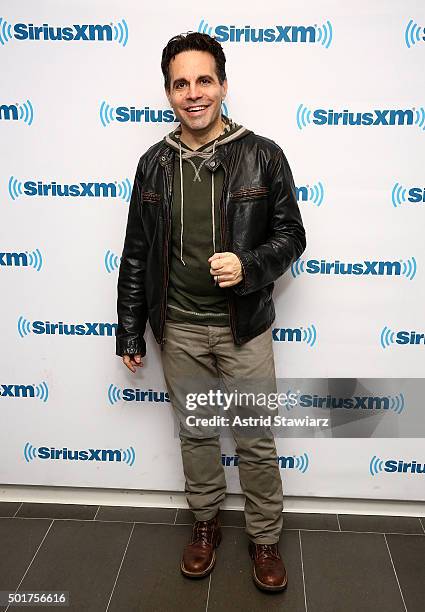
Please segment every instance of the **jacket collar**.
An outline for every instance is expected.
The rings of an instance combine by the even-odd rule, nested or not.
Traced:
[[[233,143],[229,143],[221,146],[217,149],[212,157],[208,159],[205,165],[210,171],[214,172],[226,159],[230,151],[230,145]],[[164,167],[170,164],[174,163],[175,152],[168,146],[164,145],[158,152],[158,161],[160,165]]]

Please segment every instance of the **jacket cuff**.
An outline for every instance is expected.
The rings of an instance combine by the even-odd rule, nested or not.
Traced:
[[[233,291],[238,295],[243,295],[249,292],[250,285],[249,278],[249,270],[251,258],[250,254],[247,252],[239,252],[235,254],[241,263],[243,277],[240,283],[232,287]]]
[[[139,354],[143,357],[146,353],[146,345],[145,340],[137,337],[135,338],[122,338],[116,337],[116,355],[121,357],[126,354],[131,355]]]

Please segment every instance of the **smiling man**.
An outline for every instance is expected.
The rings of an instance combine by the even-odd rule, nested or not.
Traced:
[[[181,572],[190,579],[208,576],[217,560],[215,550],[222,538],[218,512],[226,494],[226,483],[217,428],[188,426],[187,391],[208,391],[207,380],[219,380],[229,390],[239,385],[240,381],[262,380],[270,390],[276,390],[271,328],[275,315],[272,295],[274,283],[305,250],[305,234],[297,204],[293,179],[286,157],[276,143],[237,124],[222,114],[222,103],[227,93],[225,58],[221,45],[207,34],[191,33],[172,38],[163,51],[161,64],[167,97],[181,125],[140,157],[133,188],[118,282],[118,321],[116,353],[133,373],[142,366],[146,348],[144,336],[147,319],[160,348],[166,384],[178,422],[187,501],[195,519],[191,540],[182,553]],[[246,498],[245,517],[255,585],[268,592],[286,588],[288,576],[278,548],[282,525],[283,491],[273,435],[248,436],[236,428],[231,430],[236,444],[240,482]],[[202,409],[205,417],[213,417],[218,406],[208,405]],[[189,381],[189,390],[181,381]]]

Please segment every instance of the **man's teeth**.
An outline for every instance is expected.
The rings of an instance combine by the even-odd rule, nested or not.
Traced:
[[[199,106],[197,107],[192,107],[187,109],[188,112],[193,112],[201,110],[203,110],[207,107],[203,106]]]

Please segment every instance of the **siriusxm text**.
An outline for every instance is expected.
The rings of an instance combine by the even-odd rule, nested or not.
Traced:
[[[28,254],[24,252],[0,252],[0,266],[11,267],[9,266],[15,267],[19,267],[23,266],[24,267],[29,265],[29,261]]]
[[[317,125],[344,125],[382,126],[395,125],[410,125],[414,124],[414,111],[411,109],[376,109],[366,112],[355,112],[345,109],[339,112],[332,109],[314,109],[312,122]]]
[[[116,198],[118,190],[117,185],[112,182],[83,182],[71,184],[63,184],[53,181],[49,183],[45,183],[41,181],[29,181],[23,183],[24,195],[31,196],[58,197],[111,197]]]
[[[416,203],[422,202],[425,203],[425,188],[421,187],[413,187],[408,190],[408,197],[407,199],[409,202]]]
[[[0,120],[11,120],[18,121],[19,119],[19,112],[18,105],[14,104],[1,104],[0,107]]]
[[[408,462],[401,460],[392,459],[385,461],[384,471],[392,473],[394,472],[403,473],[425,473],[425,463],[421,463],[414,461]]]
[[[305,271],[310,274],[341,275],[401,275],[403,270],[402,265],[400,261],[371,261],[365,260],[362,262],[345,262],[337,260],[331,262],[324,260],[311,259],[306,261],[306,266]]]
[[[167,123],[177,121],[176,117],[171,109],[152,109],[148,107],[141,109],[131,106],[133,107],[120,106],[115,109],[115,120],[118,122],[153,122],[151,123],[159,122],[163,122]]]
[[[237,454],[233,455],[227,455],[226,453],[222,453],[221,458],[222,465],[226,467],[237,466],[239,465],[239,457]],[[292,469],[290,468],[295,468],[295,458],[292,456],[277,456],[277,462],[281,469],[287,468]]]
[[[0,397],[16,397],[20,398],[23,397],[25,398],[29,397],[34,398],[36,395],[35,385],[27,385],[5,384],[0,384]]]
[[[308,394],[302,394],[299,398],[299,404],[301,407],[328,408],[362,409],[372,410],[373,409],[383,409],[388,410],[390,407],[390,398],[387,396],[365,396],[343,397],[337,397],[329,395],[325,396],[321,396]]]
[[[161,392],[150,389],[146,390],[138,389],[127,388],[123,389],[122,396],[123,400],[127,401],[152,402],[171,402],[168,393],[161,391]]]
[[[46,23],[39,25],[35,25],[31,23],[16,23],[13,27],[13,32],[15,40],[35,40],[64,41],[113,41],[113,29],[111,25],[103,24],[74,24],[67,26],[52,26]]]
[[[90,461],[113,461],[120,462],[123,460],[122,455],[122,451],[119,449],[95,449],[91,448],[84,450],[71,450],[65,447],[61,449],[57,449],[53,447],[42,446],[37,449],[37,457],[41,459],[67,460]]]
[[[112,323],[88,322],[77,324],[71,324],[60,322],[56,323],[52,323],[49,321],[41,321],[37,320],[32,322],[32,332],[39,335],[43,334],[50,335],[61,335],[108,336],[112,336],[116,334],[117,323]]]
[[[416,345],[425,344],[425,333],[417,332],[413,330],[411,331],[401,330],[397,332],[396,337],[395,343],[402,345]]]
[[[316,42],[316,28],[312,26],[277,25],[273,27],[263,28],[257,28],[246,25],[243,27],[230,26],[221,24],[214,27],[214,35],[218,42],[250,42],[254,43],[258,42],[283,43],[312,43]]]
[[[300,328],[274,328],[272,331],[272,338],[274,341],[278,341],[301,342],[303,338],[302,329]]]

